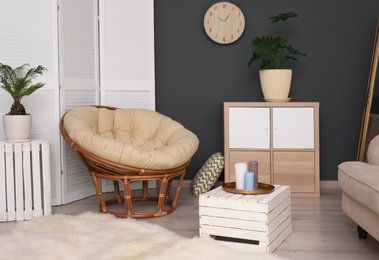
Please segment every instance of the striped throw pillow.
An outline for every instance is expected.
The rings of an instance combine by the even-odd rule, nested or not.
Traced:
[[[224,157],[221,152],[219,152],[214,154],[210,157],[196,174],[192,182],[193,193],[196,197],[210,190],[219,178],[222,171],[224,167]]]

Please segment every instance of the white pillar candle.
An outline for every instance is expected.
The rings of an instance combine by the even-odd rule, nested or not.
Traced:
[[[244,175],[246,171],[247,173],[247,163],[239,162],[234,164],[235,168],[236,184],[236,189],[244,190]]]

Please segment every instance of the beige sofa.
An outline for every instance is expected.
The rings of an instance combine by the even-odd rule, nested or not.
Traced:
[[[379,241],[379,136],[375,136],[369,144],[367,151],[367,162],[350,161],[341,163],[338,167],[338,182],[342,190],[342,209],[357,225],[359,237],[363,239],[367,238],[367,233]]]

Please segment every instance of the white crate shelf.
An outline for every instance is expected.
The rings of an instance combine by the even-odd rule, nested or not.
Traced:
[[[47,215],[51,215],[51,190],[50,167],[50,160],[49,145],[48,141],[42,140],[31,140],[33,141],[21,143],[0,142],[0,222],[9,221],[15,221],[26,220],[35,217]]]
[[[200,195],[199,200],[200,236],[207,235],[214,238],[224,245],[250,252],[262,252],[271,253],[287,238],[292,231],[291,216],[291,203],[290,190],[289,186],[281,185],[276,185],[274,190],[271,194],[255,195],[249,195],[235,194],[226,192],[220,187]]]

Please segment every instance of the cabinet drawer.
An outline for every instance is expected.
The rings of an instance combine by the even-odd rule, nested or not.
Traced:
[[[313,151],[307,152],[273,152],[273,184],[290,185],[291,187],[291,192],[315,192],[315,155]]]
[[[238,162],[243,162],[247,163],[250,161],[258,161],[258,181],[265,183],[271,183],[270,172],[270,153],[268,150],[267,152],[263,151],[262,152],[258,151],[230,151],[230,155],[229,176],[229,180],[226,173],[225,178],[225,182],[235,182],[235,171],[234,164]]]

